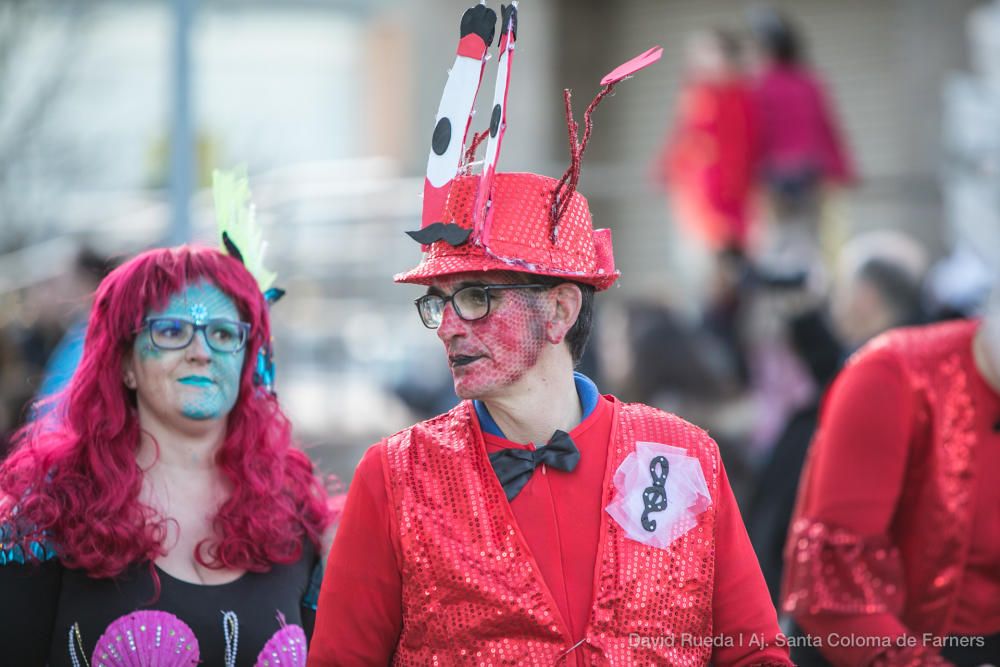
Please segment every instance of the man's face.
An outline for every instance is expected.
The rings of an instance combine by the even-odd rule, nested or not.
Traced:
[[[453,378],[455,392],[461,399],[478,399],[489,398],[518,381],[535,366],[547,342],[544,300],[536,289],[492,290],[490,312],[484,319],[465,321],[458,317],[451,302],[446,305],[437,334],[444,344]],[[457,274],[436,279],[427,292],[448,297],[457,290],[470,285],[511,284],[531,283],[531,277],[503,272]]]

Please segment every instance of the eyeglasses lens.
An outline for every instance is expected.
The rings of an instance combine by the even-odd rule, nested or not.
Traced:
[[[181,349],[189,344],[193,336],[193,324],[182,320],[161,319],[150,321],[149,328],[152,342],[157,347],[163,349]]]
[[[236,322],[220,321],[211,322],[206,325],[206,338],[210,347],[220,352],[233,352],[241,348],[244,343],[244,331]]]
[[[483,318],[488,314],[489,308],[489,294],[487,290],[482,287],[474,286],[470,286],[457,291],[453,296],[453,300],[462,318],[466,320],[475,320]]]
[[[441,322],[445,303],[442,297],[435,295],[428,295],[418,300],[418,309],[421,319],[425,326],[432,328],[437,328]]]

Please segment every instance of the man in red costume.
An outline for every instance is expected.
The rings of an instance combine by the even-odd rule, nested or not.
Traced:
[[[984,318],[896,330],[877,338],[855,355],[832,385],[823,406],[786,547],[783,607],[814,638],[825,657],[838,665],[1000,665],[1000,399],[1000,279]]]
[[[388,437],[371,448],[358,466],[324,579],[309,665],[475,665],[791,664],[779,642],[776,617],[714,442],[705,432],[673,415],[601,394],[589,379],[572,371],[588,338],[594,295],[616,281],[609,230],[593,230],[587,202],[575,189],[584,142],[572,144],[573,164],[562,181],[534,174],[494,173],[497,146],[488,143],[483,174],[428,174],[428,188],[448,187],[443,208],[427,211],[435,198],[425,196],[424,228],[410,234],[425,245],[422,263],[395,280],[428,286],[416,303],[423,325],[435,330],[443,345],[461,403],[449,412]],[[463,67],[455,66],[437,122],[431,163],[451,147],[440,128],[467,113],[467,106],[447,107],[448,89]],[[502,78],[509,70],[515,21],[505,7],[499,66]],[[605,78],[605,95],[617,81],[659,57],[659,50],[648,52]],[[506,82],[500,81],[489,142],[503,135]],[[469,58],[471,50],[464,20],[458,58]],[[483,30],[481,43],[489,44],[492,33]]]

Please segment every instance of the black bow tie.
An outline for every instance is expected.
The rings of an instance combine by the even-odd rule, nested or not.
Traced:
[[[564,431],[556,430],[546,445],[533,450],[509,448],[489,454],[491,464],[505,492],[508,501],[512,501],[528,482],[537,466],[542,464],[568,472],[573,471],[580,459],[580,453],[569,435]]]

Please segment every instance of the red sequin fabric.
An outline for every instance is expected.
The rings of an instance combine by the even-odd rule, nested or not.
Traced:
[[[954,667],[952,663],[922,646],[914,647],[892,647],[883,652],[871,663],[871,667]]]
[[[613,496],[612,474],[639,441],[662,442],[681,447],[701,462],[714,505],[700,516],[697,526],[663,550],[630,540],[606,512],[602,517],[602,533],[595,584],[595,602],[584,638],[573,641],[517,525],[489,461],[469,402],[464,402],[450,412],[390,437],[383,448],[391,501],[401,540],[404,622],[394,659],[395,665],[541,665],[574,664],[582,656],[584,665],[705,665],[713,649],[704,642],[669,641],[684,636],[711,637],[715,562],[715,508],[721,467],[716,446],[704,432],[678,418],[645,406],[617,404],[605,479],[605,505]],[[644,646],[630,640],[630,635],[651,638]]]
[[[590,212],[585,197],[573,191],[568,206],[555,228],[555,243],[552,239],[552,207],[555,179],[531,173],[499,173],[495,175],[490,215],[481,238],[473,238],[457,247],[440,240],[426,247],[422,263],[412,270],[395,276],[395,282],[427,284],[435,277],[473,271],[517,271],[562,277],[594,286],[600,291],[611,286],[619,275],[614,266],[610,229],[593,230]],[[456,178],[450,190],[444,213],[444,222],[453,223],[467,229],[473,229],[472,215],[479,179],[478,174]]]
[[[787,592],[784,602],[784,610],[793,613],[805,610],[812,614],[827,611],[850,614],[899,613],[904,599],[901,583],[903,574],[898,550],[891,543],[888,538],[864,539],[849,531],[831,527],[821,522],[799,519],[793,523],[789,536]]]
[[[786,567],[783,610],[791,613],[894,614],[915,634],[930,633],[940,636],[947,633],[968,551],[974,510],[976,436],[973,403],[970,396],[970,372],[967,353],[975,323],[965,321],[892,331],[876,340],[859,354],[882,354],[894,358],[912,392],[915,413],[907,470],[896,515],[889,534],[881,538],[865,538],[801,515],[798,507],[786,550]],[[807,489],[811,465],[807,465],[802,488]]]

